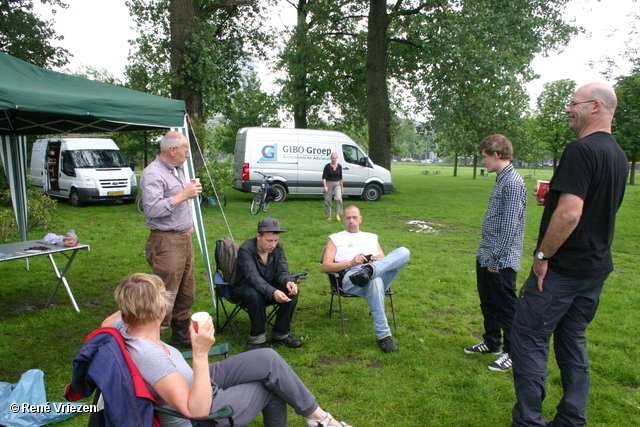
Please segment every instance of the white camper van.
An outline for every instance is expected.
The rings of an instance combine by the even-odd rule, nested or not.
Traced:
[[[31,158],[30,176],[32,185],[41,189],[45,194],[55,197],[67,199],[72,206],[82,206],[85,202],[121,200],[125,203],[134,203],[138,189],[135,175],[128,165],[114,141],[104,136],[80,135],[63,135],[40,138],[34,143]]]
[[[234,156],[235,175],[232,188],[245,192],[258,192],[262,181],[262,176],[255,172],[260,172],[274,176],[273,189],[277,191],[276,201],[283,201],[287,193],[292,194],[310,195],[323,193],[322,173],[325,165],[330,162],[330,156],[332,152],[338,153],[338,161],[343,167],[344,194],[348,196],[360,196],[369,201],[378,201],[382,195],[391,193],[393,189],[390,171],[380,166],[373,164],[352,139],[340,132],[321,130],[249,127],[240,129],[237,135]]]

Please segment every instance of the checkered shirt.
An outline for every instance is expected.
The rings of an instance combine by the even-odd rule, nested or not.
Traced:
[[[510,163],[498,175],[482,225],[482,237],[477,253],[477,257],[481,266],[496,270],[510,268],[519,271],[524,237],[525,219],[527,199],[527,191],[523,179]]]

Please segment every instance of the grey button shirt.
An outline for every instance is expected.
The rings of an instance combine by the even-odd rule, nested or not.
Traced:
[[[191,200],[174,207],[173,197],[184,189],[187,184],[181,167],[177,168],[177,176],[173,174],[174,167],[165,162],[158,154],[155,160],[146,167],[141,176],[141,187],[147,226],[152,230],[171,231],[184,231],[190,229],[193,225],[192,210],[190,205]]]

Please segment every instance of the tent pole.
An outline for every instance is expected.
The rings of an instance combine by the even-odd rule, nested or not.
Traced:
[[[194,218],[194,226],[203,257],[212,303],[214,308],[217,308],[217,304],[215,294],[215,289],[213,279],[213,273],[211,267],[203,220],[201,208],[197,198],[192,199],[192,203]],[[186,175],[186,179],[189,180],[196,177],[196,174],[192,157],[190,156],[186,159],[184,171]],[[191,146],[188,129],[189,131],[186,115],[184,125],[182,128],[173,128],[171,129],[182,133],[189,141],[189,145]]]

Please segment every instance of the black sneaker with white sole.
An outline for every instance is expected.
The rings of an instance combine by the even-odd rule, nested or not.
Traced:
[[[489,348],[485,341],[480,343],[473,346],[464,348],[464,352],[468,354],[490,354],[499,355],[501,352],[500,348],[494,349]]]
[[[490,370],[500,372],[505,372],[511,370],[513,364],[511,359],[509,353],[503,353],[497,360],[487,367]]]

